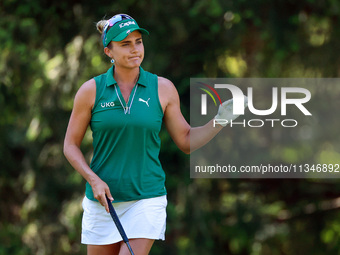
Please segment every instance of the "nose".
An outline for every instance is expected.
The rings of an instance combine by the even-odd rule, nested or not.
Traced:
[[[138,52],[138,48],[136,43],[133,43],[131,49],[131,53],[135,53]]]

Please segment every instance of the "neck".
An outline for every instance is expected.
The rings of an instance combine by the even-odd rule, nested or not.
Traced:
[[[133,87],[136,83],[139,76],[139,67],[138,67],[131,69],[125,69],[118,67],[120,66],[115,66],[114,71],[114,78],[119,85],[120,86],[124,86]]]

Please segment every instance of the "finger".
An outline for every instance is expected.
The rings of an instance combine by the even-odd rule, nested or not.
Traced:
[[[102,199],[100,195],[96,195],[95,198],[103,207]]]
[[[106,191],[106,196],[110,199],[111,203],[114,199],[111,194],[110,191],[110,189],[108,188],[104,191]]]
[[[230,110],[233,108],[233,100],[231,100],[233,99],[229,100],[223,103],[222,106],[223,109]]]
[[[106,203],[107,207],[107,212],[111,212],[109,211],[108,202],[112,202],[114,200],[110,192],[109,188],[108,188],[104,191],[106,191],[105,198]]]
[[[104,206],[106,211],[109,213],[109,209],[106,197],[106,196],[104,193],[102,200],[103,205],[102,203],[103,207]]]
[[[222,105],[223,106],[229,105],[233,103],[233,99],[229,99],[229,100],[223,102]]]

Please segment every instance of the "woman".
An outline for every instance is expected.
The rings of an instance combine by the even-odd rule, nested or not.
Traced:
[[[146,30],[139,27],[136,21],[128,15],[119,14],[106,21],[98,21],[97,28],[102,34],[104,51],[114,64],[106,73],[89,80],[81,86],[75,97],[73,109],[67,130],[64,145],[64,153],[70,163],[87,180],[85,196],[83,203],[82,243],[87,244],[88,255],[101,254],[129,254],[109,214],[105,195],[112,201],[115,208],[130,241],[131,246],[136,255],[148,254],[155,240],[164,238],[166,214],[165,210],[167,205],[164,172],[158,158],[160,143],[159,134],[163,120],[170,135],[180,150],[187,153],[204,145],[221,130],[223,126],[213,127],[212,120],[204,126],[192,129],[181,114],[179,96],[175,87],[171,81],[145,71],[140,67],[144,57],[144,50],[142,34],[149,34]],[[94,153],[90,166],[86,162],[80,148],[85,133],[89,124],[93,133],[93,141]],[[231,113],[220,106],[219,113]],[[220,118],[226,118],[223,114]]]

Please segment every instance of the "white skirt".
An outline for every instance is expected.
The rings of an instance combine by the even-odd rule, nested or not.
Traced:
[[[166,212],[167,200],[166,195],[163,196],[133,201],[126,202],[112,203],[115,209],[127,236],[129,239],[136,238],[158,239],[165,240],[166,218]],[[104,245],[116,243],[122,241],[122,237],[117,229],[111,216],[100,203],[90,200],[85,196],[82,205],[84,210],[82,222],[81,244],[100,245]]]

